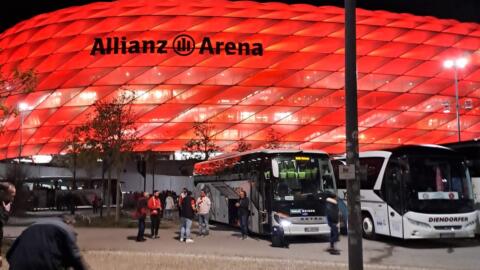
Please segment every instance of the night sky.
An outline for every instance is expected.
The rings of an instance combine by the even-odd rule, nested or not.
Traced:
[[[450,18],[465,22],[475,22],[480,23],[480,0],[357,0],[357,7],[373,10],[384,10],[401,13],[405,12],[420,15],[428,15],[443,18]],[[32,17],[38,14],[44,13],[71,6],[80,5],[99,1],[85,0],[47,0],[25,1],[16,0],[18,1],[9,1],[8,6],[3,6],[0,10],[0,32],[1,32],[21,21]],[[276,0],[277,2],[294,3],[307,3],[315,5],[328,5],[343,6],[344,0]],[[258,2],[270,2],[272,1],[260,1]]]

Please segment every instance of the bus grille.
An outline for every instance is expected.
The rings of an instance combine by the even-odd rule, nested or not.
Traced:
[[[322,224],[327,223],[326,221],[326,217],[318,216],[307,216],[305,217],[291,217],[290,220],[295,224]]]
[[[455,226],[434,226],[435,229],[440,230],[459,230],[463,227],[461,225],[457,225]]]

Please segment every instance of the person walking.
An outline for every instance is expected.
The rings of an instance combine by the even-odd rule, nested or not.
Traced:
[[[151,229],[151,238],[159,238],[158,234],[160,222],[160,212],[162,209],[162,205],[159,197],[159,193],[158,191],[154,191],[154,195],[148,200],[148,207],[150,211]]]
[[[147,204],[148,193],[147,192],[143,192],[143,193],[139,198],[137,202],[137,207],[136,214],[138,221],[138,232],[137,236],[136,241],[141,242],[146,240],[144,236],[145,226],[145,221],[147,214],[148,205]]]
[[[190,235],[191,231],[192,221],[194,217],[195,207],[195,201],[192,197],[192,192],[187,190],[186,195],[182,200],[181,209],[181,220],[180,237],[180,241],[184,241],[184,239],[186,243],[194,243],[193,239],[191,239]]]
[[[338,240],[339,236],[338,226],[337,226],[339,222],[339,210],[338,205],[337,198],[336,194],[330,194],[326,200],[327,204],[326,205],[326,209],[327,221],[330,228],[330,247],[326,250],[328,251],[333,255],[340,255],[340,250],[336,249],[335,245]]]
[[[174,208],[174,200],[170,191],[168,191],[167,194],[165,205],[165,217],[168,219],[172,219],[173,215],[172,216],[172,212]]]
[[[16,239],[7,253],[6,257],[10,267],[9,269],[16,270],[38,269],[47,270],[67,269],[82,270],[90,269],[81,255],[80,250],[76,243],[76,235],[72,228],[74,221],[73,217],[64,216],[62,220],[47,220],[33,224],[22,232],[20,236]]]
[[[3,228],[6,224],[8,220],[10,215],[11,207],[13,201],[16,194],[16,189],[14,185],[8,182],[2,182],[0,185],[0,268],[1,268],[3,260],[2,256],[2,252],[1,248],[3,243]]]
[[[197,200],[198,221],[199,223],[199,235],[201,235],[205,236],[209,234],[209,214],[211,206],[211,202],[209,198],[206,195],[205,191],[201,190],[200,196]]]
[[[239,202],[236,203],[236,207],[238,208],[238,215],[240,222],[240,226],[242,237],[242,239],[246,239],[248,234],[248,218],[250,213],[249,212],[249,200],[247,196],[246,191],[242,190],[240,192],[240,198]]]

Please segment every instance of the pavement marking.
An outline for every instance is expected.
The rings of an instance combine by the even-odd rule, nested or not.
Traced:
[[[151,258],[152,256],[157,257],[177,257],[194,260],[197,259],[207,259],[225,261],[253,261],[258,262],[279,264],[283,265],[295,263],[307,265],[327,267],[329,269],[348,269],[348,264],[337,262],[328,262],[305,260],[292,259],[288,260],[284,259],[262,258],[258,257],[232,256],[224,256],[200,254],[176,253],[154,252],[119,251],[99,250],[89,250],[82,252],[87,255],[104,255],[141,256]],[[446,268],[437,268],[413,267],[389,265],[371,264],[364,264],[364,269],[387,270],[446,270]]]

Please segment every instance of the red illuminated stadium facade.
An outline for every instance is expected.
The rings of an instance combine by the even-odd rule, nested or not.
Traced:
[[[6,120],[0,139],[0,159],[17,157],[22,136],[22,156],[60,153],[69,126],[83,124],[95,101],[115,97],[124,89],[134,90],[137,97],[133,105],[142,142],[137,150],[177,151],[193,136],[192,123],[205,121],[214,124],[217,144],[227,151],[232,149],[238,139],[243,138],[255,147],[262,147],[271,128],[279,133],[281,144],[287,147],[341,152],[345,150],[344,73],[344,17],[342,8],[248,2],[167,0],[163,1],[120,1],[73,7],[38,16],[22,22],[0,34],[0,62],[6,75],[18,66],[22,70],[32,68],[38,73],[38,87],[34,92],[23,95],[11,95],[2,102],[9,106],[17,106],[21,102],[28,103],[21,131],[20,116],[12,116]],[[459,71],[460,114],[462,141],[480,138],[480,28],[478,24],[378,11],[358,10],[357,16],[359,139],[362,150],[383,148],[402,144],[454,142],[457,138],[453,71],[444,69],[442,63],[449,58],[462,56],[470,59],[467,67]]]

